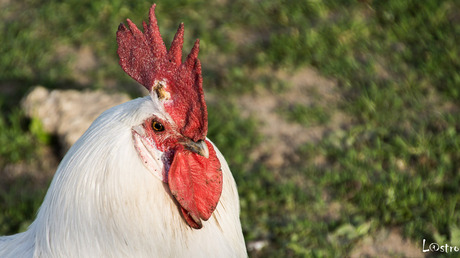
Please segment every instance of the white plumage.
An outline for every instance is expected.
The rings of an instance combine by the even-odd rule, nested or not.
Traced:
[[[170,117],[153,91],[150,96],[133,100],[105,111],[90,127],[68,152],[60,164],[36,218],[27,231],[15,235],[0,238],[0,257],[246,257],[247,254],[239,218],[239,201],[235,181],[222,154],[214,147],[222,167],[223,179],[223,190],[216,209],[208,221],[204,221],[201,229],[192,229],[181,216],[178,206],[165,184],[155,175],[156,171],[164,171],[164,162],[151,163],[158,167],[147,168],[135,148],[132,130],[153,115],[166,118]],[[162,155],[161,151],[150,152],[152,159],[162,158],[154,155]]]

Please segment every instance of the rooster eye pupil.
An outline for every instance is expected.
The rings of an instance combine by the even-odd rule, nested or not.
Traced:
[[[164,129],[164,127],[161,123],[154,121],[152,123],[152,128],[156,131],[163,131]]]

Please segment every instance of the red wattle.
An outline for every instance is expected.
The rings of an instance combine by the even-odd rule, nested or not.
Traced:
[[[215,209],[218,203],[222,190],[222,175],[221,166],[213,147],[207,140],[206,142],[209,152],[209,157],[206,158],[183,148],[176,150],[173,161],[168,173],[168,182],[170,190],[172,194],[181,206],[181,210],[185,220],[192,227],[198,229],[202,227],[201,219],[208,220]]]

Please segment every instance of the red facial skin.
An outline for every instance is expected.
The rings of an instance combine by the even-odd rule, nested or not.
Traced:
[[[168,153],[173,153],[173,156],[171,164],[165,164],[165,168],[169,167],[169,171],[167,171],[167,180],[171,193],[179,204],[183,216],[186,222],[193,228],[197,229],[202,228],[202,224],[201,220],[208,220],[217,206],[222,190],[222,183],[223,185],[221,166],[214,149],[211,143],[206,140],[209,156],[207,158],[186,149],[182,143],[192,140],[177,132],[177,128],[172,124],[160,119],[155,116],[146,120],[143,125],[148,137],[153,139],[158,149],[163,152]],[[155,130],[153,124],[155,122],[163,125],[164,130]]]
[[[143,125],[144,128],[148,137],[154,140],[155,143],[158,150],[165,152],[172,150],[174,150],[179,143],[184,141],[186,138],[177,132],[177,126],[157,117],[152,117],[147,119],[146,119]],[[160,131],[154,130],[153,125],[154,121],[163,125],[164,130]]]

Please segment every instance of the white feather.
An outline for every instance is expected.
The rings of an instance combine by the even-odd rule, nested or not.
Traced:
[[[235,181],[222,154],[215,148],[222,167],[224,181],[222,194],[218,206],[209,220],[203,223],[203,228],[198,230],[190,228],[181,216],[178,207],[168,193],[166,185],[156,176],[144,166],[133,144],[132,128],[153,114],[168,118],[161,105],[150,97],[145,97],[133,100],[105,111],[90,127],[68,152],[60,164],[36,218],[27,231],[15,235],[0,238],[0,257],[238,257],[247,257],[246,249],[239,219],[239,201]]]

